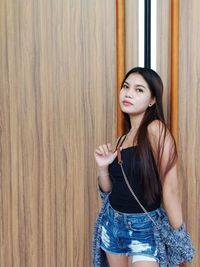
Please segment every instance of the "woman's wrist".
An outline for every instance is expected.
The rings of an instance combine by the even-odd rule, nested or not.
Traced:
[[[100,167],[99,170],[99,176],[104,177],[110,176],[109,175],[108,167]]]
[[[170,224],[174,230],[176,230],[180,229],[183,224],[183,220],[180,220],[176,221],[170,222]]]

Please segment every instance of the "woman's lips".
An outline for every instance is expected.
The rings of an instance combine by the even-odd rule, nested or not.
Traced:
[[[125,100],[125,101],[122,102],[124,106],[129,106],[133,105],[133,104]]]

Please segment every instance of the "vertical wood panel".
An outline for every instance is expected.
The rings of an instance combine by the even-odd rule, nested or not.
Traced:
[[[116,0],[116,47],[117,47],[116,51],[116,55],[117,59],[116,61],[117,91],[117,136],[119,136],[123,134],[123,119],[121,110],[118,101],[119,96],[121,88],[121,83],[124,77],[125,73],[125,1],[123,0]]]
[[[199,118],[200,110],[200,92],[199,88],[200,84],[200,55],[199,51],[200,35],[200,28],[199,30],[200,18],[199,14],[200,6],[200,2],[196,0],[189,1],[183,0],[180,3],[180,30],[179,67],[179,146],[180,168],[180,176],[182,184],[183,198],[183,205],[184,215],[190,232],[196,248],[196,253],[195,258],[192,264],[186,266],[198,267],[200,264],[200,229],[199,225],[200,217],[199,201],[200,187],[200,171],[199,167],[200,149],[200,122]]]
[[[170,1],[160,0],[158,1],[157,2],[157,71],[161,77],[163,82],[164,87],[163,104],[166,121],[167,121],[168,125],[170,125],[170,65],[170,31],[170,18],[171,14],[170,9]]]
[[[171,109],[170,118],[170,122],[171,130],[173,134],[176,141],[177,143],[178,141],[178,89],[179,69],[179,0],[175,0],[171,2],[171,73],[170,77],[171,75],[170,97]]]
[[[99,205],[99,201],[96,191],[96,181],[97,171],[93,153],[96,146],[106,141],[114,141],[116,133],[116,48],[115,1],[95,1],[91,0],[83,1],[78,0],[72,1],[49,1],[1,0],[0,5],[0,108],[1,112],[0,123],[1,136],[0,181],[0,266],[13,267],[78,267],[91,266],[91,241],[94,222]]]
[[[139,24],[138,23],[138,0],[126,0],[125,3],[125,72],[127,72],[132,68],[138,66],[139,61],[138,54],[139,50],[138,45],[138,28]]]

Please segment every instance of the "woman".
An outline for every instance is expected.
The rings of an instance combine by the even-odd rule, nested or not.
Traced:
[[[162,94],[163,96],[163,85],[161,79],[157,73],[150,69],[137,67],[130,70],[126,75],[122,83],[119,98],[120,107],[124,116],[124,135],[117,140],[120,146],[122,160],[124,165],[124,169],[130,184],[141,203],[154,219],[158,218],[161,204],[161,202],[168,216],[170,224],[174,229],[180,228],[183,223],[182,213],[178,190],[177,168],[176,164],[177,158],[177,154],[176,145],[173,137],[166,125],[163,113]],[[128,188],[123,177],[117,158],[117,150],[113,151],[111,144],[109,143],[98,146],[94,153],[95,158],[99,171],[98,183],[101,194],[106,194],[107,203],[101,211],[96,224],[101,225],[96,231],[94,239],[96,243],[93,253],[95,254],[98,245],[106,254],[106,258],[110,267],[159,267],[159,257],[153,233],[153,223],[152,223],[133,197]],[[97,242],[98,236],[97,231],[100,237]],[[98,266],[97,261],[94,265]]]

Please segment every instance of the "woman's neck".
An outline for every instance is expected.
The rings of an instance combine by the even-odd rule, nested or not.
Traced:
[[[137,129],[136,130],[139,128],[139,127],[143,118],[144,114],[141,114],[137,115],[129,115],[130,119],[131,127],[130,131],[133,130]]]

